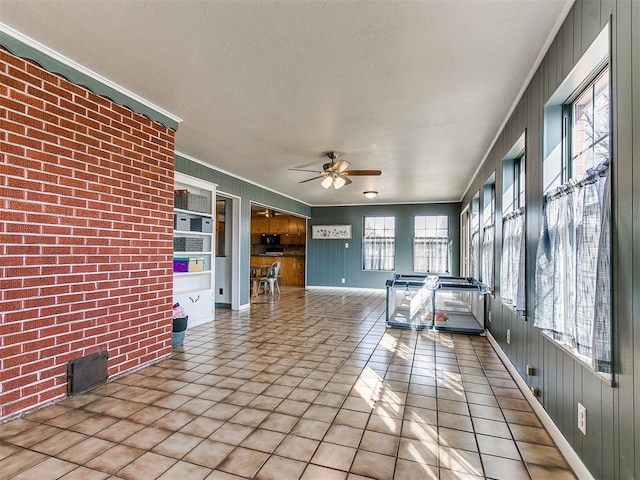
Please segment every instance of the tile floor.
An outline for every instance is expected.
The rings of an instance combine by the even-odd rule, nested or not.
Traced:
[[[80,479],[272,480],[453,479],[574,479],[569,467],[486,339],[482,337],[384,329],[384,293],[302,289],[285,291],[279,298],[259,297],[248,312],[217,311],[215,322],[188,331],[184,348],[176,350],[173,356],[155,365],[0,426],[0,478],[17,480]]]

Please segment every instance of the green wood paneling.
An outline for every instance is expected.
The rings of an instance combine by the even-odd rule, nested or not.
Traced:
[[[496,185],[502,185],[502,160],[522,129],[527,130],[527,301],[529,315],[533,315],[535,258],[542,210],[543,105],[611,18],[612,29],[612,86],[613,156],[612,179],[613,203],[613,306],[614,336],[613,341],[617,387],[610,387],[584,366],[547,339],[530,323],[521,324],[511,311],[501,306],[499,278],[496,283],[495,297],[491,302],[492,322],[488,328],[519,372],[528,363],[536,368],[536,377],[522,376],[529,384],[541,388],[540,402],[596,478],[625,480],[640,477],[640,347],[640,289],[633,286],[640,269],[640,242],[634,241],[640,234],[640,168],[634,168],[633,155],[640,153],[640,133],[633,135],[640,124],[640,54],[640,3],[633,0],[577,0],[573,6],[516,109],[500,134],[478,175],[463,198],[462,205],[466,205],[490,172],[496,170]],[[577,401],[583,402],[587,409],[587,436],[577,429]],[[496,231],[496,271],[499,272],[502,235],[500,227]],[[517,333],[511,345],[506,345],[505,336],[508,327]],[[499,193],[496,199],[497,213],[501,212],[502,201]]]
[[[310,233],[307,238],[307,281],[309,286],[338,286],[372,288],[385,288],[385,282],[394,272],[375,272],[362,270],[362,233],[364,216],[394,216],[396,220],[396,247],[395,272],[406,274],[413,273],[412,243],[413,233],[413,216],[418,215],[449,215],[449,233],[452,244],[452,274],[457,275],[459,268],[459,256],[458,247],[460,208],[460,203],[445,203],[441,204],[419,204],[373,205],[330,207],[312,207],[310,225],[337,224],[352,224],[352,240],[336,240],[312,239]],[[340,284],[341,278],[345,278],[345,284]],[[349,243],[349,248],[345,248],[345,243]]]

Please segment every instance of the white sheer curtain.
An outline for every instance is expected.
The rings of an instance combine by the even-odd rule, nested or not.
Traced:
[[[484,227],[483,233],[482,250],[482,280],[490,290],[493,288],[494,266],[494,247],[495,229],[493,223]]]
[[[472,232],[471,237],[471,250],[470,254],[471,258],[471,277],[475,279],[479,279],[480,269],[479,270],[480,261],[479,257],[480,251],[480,239],[479,230],[476,229]]]
[[[448,257],[449,255],[448,248],[449,238],[433,237],[429,238],[423,237],[418,237],[414,239],[414,271],[428,273],[448,273]]]
[[[521,208],[510,214],[503,217],[503,243],[500,278],[500,289],[502,302],[507,305],[513,308],[520,314],[524,314],[525,308],[525,209]]]
[[[386,237],[371,237],[363,239],[363,247],[364,251],[363,260],[363,268],[366,270],[376,270],[393,271],[395,268],[394,264],[395,250],[395,239]]]
[[[607,162],[588,172],[583,180],[570,182],[547,194],[545,198],[544,214],[536,259],[536,296],[534,325],[550,332],[555,339],[576,349],[577,353],[591,359],[593,368],[598,372],[611,373],[611,267],[609,175]]]

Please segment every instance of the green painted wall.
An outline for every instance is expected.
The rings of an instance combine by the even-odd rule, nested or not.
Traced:
[[[385,288],[385,281],[392,276],[393,272],[362,271],[362,237],[364,216],[394,216],[396,223],[396,273],[413,274],[412,242],[413,234],[413,216],[418,215],[449,215],[449,234],[451,241],[451,266],[453,275],[457,275],[459,270],[459,254],[458,250],[460,203],[425,204],[372,205],[333,207],[312,207],[310,225],[339,224],[352,224],[352,240],[336,240],[312,239],[310,232],[307,237],[307,285],[312,286],[338,286],[372,288]],[[341,284],[341,278],[345,278],[345,284]],[[348,241],[349,247],[344,247]]]
[[[640,3],[635,0],[577,0],[522,98],[463,200],[465,206],[494,171],[497,185],[502,185],[501,161],[523,132],[527,132],[526,200],[527,206],[526,274],[528,306],[534,305],[534,268],[542,210],[543,106],[605,25],[611,20],[612,46],[611,57],[613,101],[612,134],[613,156],[612,176],[613,208],[613,298],[614,350],[617,387],[611,387],[563,350],[548,340],[528,321],[517,317],[501,305],[498,284],[495,298],[489,300],[493,320],[488,328],[528,385],[540,387],[541,403],[596,479],[640,479],[640,288],[633,285],[640,268],[640,168],[633,168],[640,149]],[[587,408],[587,436],[583,435],[576,427],[577,401]],[[501,229],[496,231],[498,266],[501,252]],[[526,376],[524,368],[528,363],[536,368],[536,376]],[[506,328],[511,330],[511,345],[506,344]],[[501,197],[497,194],[497,212],[502,211]]]

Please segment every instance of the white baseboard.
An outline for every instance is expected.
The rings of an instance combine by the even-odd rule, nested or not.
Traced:
[[[592,475],[544,408],[533,394],[526,383],[510,360],[493,337],[489,331],[487,331],[487,338],[504,364],[507,368],[525,397],[532,407],[576,475],[581,480],[595,480]]]
[[[344,290],[354,291],[371,292],[383,292],[387,290],[384,288],[372,288],[358,287],[336,286],[312,286],[308,285],[304,288],[307,290],[337,290],[335,289]]]

